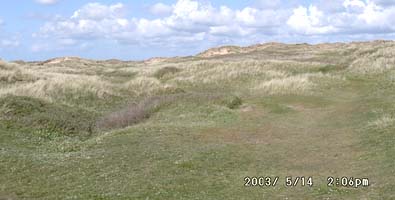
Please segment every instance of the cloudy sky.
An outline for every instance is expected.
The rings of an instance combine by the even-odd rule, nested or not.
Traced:
[[[395,0],[251,0],[237,1],[215,0],[106,0],[31,0],[15,1],[7,0],[0,3],[0,58],[8,60],[22,59],[27,60],[41,60],[61,56],[78,56],[87,58],[100,59],[116,58],[126,60],[137,60],[157,56],[192,55],[211,47],[223,45],[246,45],[274,41],[288,43],[309,43],[359,41],[381,39],[395,39]]]

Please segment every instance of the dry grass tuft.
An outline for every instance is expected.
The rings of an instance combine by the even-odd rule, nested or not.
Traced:
[[[177,97],[167,96],[163,96],[159,97],[153,97],[147,98],[141,102],[136,104],[132,104],[123,109],[109,114],[101,118],[97,123],[97,128],[100,130],[107,130],[123,128],[136,124],[150,117],[153,113],[158,111],[161,107],[172,102]]]
[[[195,62],[190,64],[181,72],[177,74],[178,76],[173,78],[171,81],[180,84],[185,84],[183,83],[192,84],[226,84],[230,82],[241,81],[264,80],[268,80],[274,78],[288,76],[284,71],[271,69],[273,65],[267,62],[246,61],[240,62],[227,62],[209,61],[204,62]]]
[[[104,81],[99,77],[95,76],[90,76],[63,74],[48,74],[49,76],[45,79],[40,79],[34,82],[30,82],[25,84],[17,84],[7,87],[0,89],[0,96],[10,95],[34,97],[43,99],[52,100],[62,98],[60,97],[70,96],[74,98],[78,98],[83,95],[92,94],[99,98],[103,98],[108,95],[115,95],[111,88],[111,84]]]
[[[0,62],[0,83],[3,82],[1,83],[11,84],[19,82],[29,82],[37,80],[38,78],[37,76],[32,70],[24,68],[14,63],[8,63],[1,61]]]
[[[167,84],[161,83],[158,79],[150,77],[146,77],[142,76],[144,77],[138,77],[134,79],[123,84],[122,87],[128,91],[129,92],[136,96],[151,96],[168,92],[169,93],[177,93],[177,91],[181,91],[179,88],[172,84]]]
[[[31,82],[36,80],[39,78],[34,75],[33,74],[26,71],[22,71],[21,69],[16,69],[14,70],[0,70],[0,82],[4,82],[8,84],[10,84],[18,82]]]
[[[309,76],[307,75],[299,75],[295,76],[291,76],[283,78],[277,78],[266,81],[260,84],[254,88],[254,90],[266,93],[266,94],[273,95],[280,94],[278,95],[293,94],[298,94],[303,93],[312,88],[314,85],[310,79],[309,81]]]
[[[374,127],[374,128],[382,130],[395,125],[395,117],[390,115],[386,114],[376,120],[369,123],[368,126],[370,127]]]
[[[373,50],[372,52],[361,55],[352,63],[350,68],[351,72],[363,74],[369,74],[382,73],[392,69],[395,69],[395,46],[390,46],[386,47],[377,49],[378,50]]]

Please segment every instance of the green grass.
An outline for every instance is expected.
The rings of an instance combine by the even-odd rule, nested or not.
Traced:
[[[88,98],[74,93],[62,94],[53,101],[30,97],[11,95],[0,97],[0,198],[23,199],[241,199],[395,199],[395,163],[393,159],[395,154],[395,125],[392,120],[395,116],[394,69],[380,74],[356,74],[321,57],[335,57],[344,55],[338,52],[313,54],[324,63],[314,66],[307,64],[296,69],[285,64],[280,68],[290,73],[322,73],[332,76],[342,76],[339,80],[319,77],[313,80],[315,86],[310,92],[290,95],[270,95],[253,91],[246,87],[263,77],[231,79],[215,84],[205,84],[197,81],[173,85],[184,90],[176,93],[165,91],[142,96],[135,96],[124,91],[123,95],[100,98],[92,95]],[[147,106],[150,115],[127,126],[106,130],[96,129],[97,122],[108,114],[120,112],[130,105],[141,105],[151,99],[166,100],[153,107]],[[187,67],[177,71],[167,68],[170,63],[147,68],[137,73],[116,71],[102,74],[103,78],[116,85],[143,75],[157,78],[164,84],[170,84],[173,79],[187,72]],[[327,176],[369,177],[372,186],[365,188],[327,187]],[[295,53],[281,46],[261,52],[221,57],[223,63],[234,62],[243,57],[279,55],[293,56],[299,52],[298,46],[291,46]],[[245,176],[280,176],[277,187],[244,187]],[[313,176],[314,187],[284,187],[285,176]],[[187,60],[174,60],[174,66],[196,66],[195,61]],[[340,59],[346,60],[353,55],[351,50]],[[200,70],[207,70],[203,62]],[[81,99],[73,99],[76,95]]]
[[[1,121],[2,125],[8,129],[16,129],[25,132],[33,132],[38,134],[39,136],[51,138],[57,135],[77,135],[79,136],[93,133],[95,118],[96,113],[92,113],[88,111],[64,105],[60,105],[54,104],[37,99],[29,97],[8,96],[6,97],[0,98],[0,105]]]

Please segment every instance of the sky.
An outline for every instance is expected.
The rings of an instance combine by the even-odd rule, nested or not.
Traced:
[[[308,43],[312,44],[328,42],[342,42],[376,40],[395,40],[395,0],[251,0],[237,1],[215,0],[105,0],[25,0],[17,1],[5,0],[0,2],[0,59],[9,60],[25,60],[29,61],[50,59],[54,57],[73,56],[94,59],[107,59],[140,60],[152,57],[186,56],[193,55],[212,47],[227,45],[237,45],[244,46],[268,42],[299,43]]]

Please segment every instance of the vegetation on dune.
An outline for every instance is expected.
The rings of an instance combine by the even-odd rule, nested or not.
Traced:
[[[395,78],[394,41],[374,41],[374,42],[322,44],[317,45],[268,43],[249,47],[224,47],[208,50],[194,57],[160,58],[139,62],[113,60],[101,61],[87,60],[73,57],[57,58],[42,62],[0,62],[0,198],[37,199],[256,199],[260,198],[275,199],[384,199],[395,198],[394,169],[395,116],[394,97]],[[263,189],[243,186],[244,176],[281,176],[314,176],[315,184],[312,188],[278,186]],[[327,187],[326,176],[369,177],[373,186],[364,188]]]
[[[156,71],[154,75],[157,79],[160,79],[165,78],[166,75],[169,75],[174,74],[180,71],[181,70],[175,67],[165,67],[163,68],[162,68]]]
[[[95,118],[96,113],[92,113],[88,111],[64,105],[50,103],[39,99],[29,97],[8,96],[0,98],[0,114],[1,112],[0,122],[8,129],[18,129],[24,132],[31,132],[40,131],[50,133],[54,136],[59,135],[79,135],[77,136],[89,135],[93,133]]]
[[[153,113],[157,112],[160,108],[168,104],[176,99],[175,97],[167,96],[162,96],[158,97],[151,97],[143,100],[143,101],[136,104],[129,105],[122,109],[118,111],[108,114],[98,121],[97,126],[100,129],[104,129],[104,130],[124,128],[138,123],[150,117]]]
[[[192,102],[201,104],[208,103],[224,106],[230,109],[235,109],[239,107],[242,103],[241,97],[236,96],[216,95],[212,94],[182,93],[184,94],[167,95],[148,97],[137,103],[131,104],[117,111],[109,113],[103,116],[97,123],[97,128],[100,130],[107,130],[123,128],[139,123],[147,119],[152,115],[160,111],[160,109],[175,103],[185,103]]]

